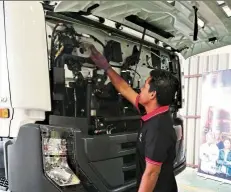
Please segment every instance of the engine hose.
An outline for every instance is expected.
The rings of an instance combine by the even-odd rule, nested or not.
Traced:
[[[133,83],[134,85],[135,75],[136,74],[139,61],[142,49],[144,41],[144,38],[146,33],[146,29],[145,27],[142,35],[142,38],[140,42],[140,46],[138,58],[136,62],[136,65],[134,73],[135,71],[135,73],[133,77]]]
[[[140,79],[141,77],[141,76],[138,72],[133,69],[129,68],[129,70],[133,71],[135,73],[139,76]]]
[[[51,53],[50,54],[50,58],[51,66],[55,65],[54,64],[54,55],[55,57],[54,48],[54,42],[56,35],[55,37],[55,33],[57,29],[59,26],[63,26],[67,27],[66,24],[61,23],[57,23],[54,28],[52,32],[51,39],[51,45],[50,49]]]
[[[91,109],[92,93],[92,82],[91,78],[88,78],[87,83],[86,99],[86,116],[88,125],[92,124],[91,123]]]

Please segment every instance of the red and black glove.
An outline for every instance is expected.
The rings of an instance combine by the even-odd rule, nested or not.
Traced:
[[[89,45],[88,49],[89,48],[91,52],[91,53],[90,57],[96,65],[97,67],[106,71],[110,68],[111,68],[111,67],[107,60],[94,46],[95,45]]]

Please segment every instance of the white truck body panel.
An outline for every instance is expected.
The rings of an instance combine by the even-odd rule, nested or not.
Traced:
[[[33,123],[36,121],[42,121],[45,117],[45,111],[51,111],[50,88],[49,81],[48,58],[47,48],[46,31],[44,12],[41,4],[36,1],[5,1],[5,22],[7,53],[9,76],[12,107],[14,111],[10,129],[10,137],[16,137],[20,126],[27,123]]]
[[[10,89],[8,71],[7,58],[5,36],[5,27],[4,14],[4,10],[3,1],[0,1],[0,47],[0,108],[8,108],[10,111],[10,115],[12,115],[11,101],[10,94]],[[0,136],[5,137],[9,136],[10,124],[11,122],[11,118],[12,117],[4,119],[0,118]]]

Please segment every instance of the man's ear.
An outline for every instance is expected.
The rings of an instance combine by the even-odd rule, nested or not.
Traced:
[[[156,95],[156,91],[152,91],[151,94],[151,100],[155,99]]]

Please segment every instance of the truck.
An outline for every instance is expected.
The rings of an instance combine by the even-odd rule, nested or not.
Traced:
[[[89,51],[84,48],[84,44],[91,43],[103,54],[114,69],[138,92],[151,70],[160,69],[169,71],[178,79],[179,85],[174,101],[170,107],[177,136],[176,155],[174,170],[176,175],[182,172],[186,166],[184,132],[183,120],[179,115],[179,111],[182,107],[182,73],[180,61],[181,56],[187,58],[196,54],[230,44],[228,29],[221,20],[227,18],[220,5],[228,6],[225,2],[220,4],[215,2],[165,1],[0,1],[0,36],[1,40],[0,53],[0,117],[1,157],[1,190],[16,192],[67,192],[78,191],[123,192],[135,191],[136,181],[136,167],[135,160],[137,132],[140,127],[140,118],[143,111],[139,112],[116,91],[103,71],[96,68],[89,56]]]

